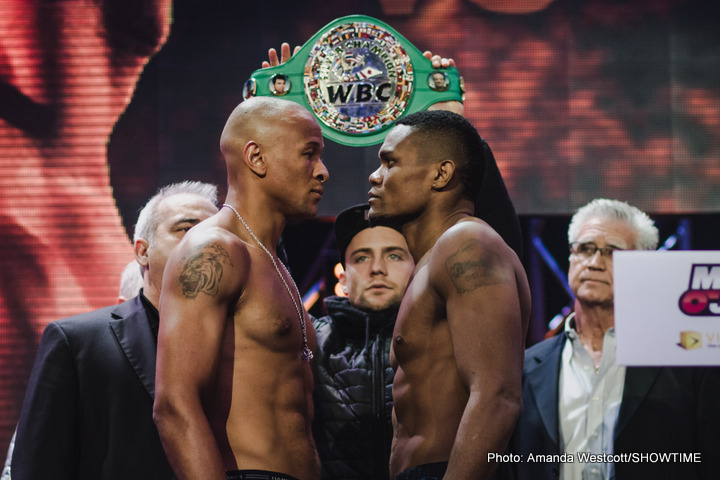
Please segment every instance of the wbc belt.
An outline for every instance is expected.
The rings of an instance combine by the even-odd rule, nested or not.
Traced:
[[[256,70],[244,86],[243,95],[245,99],[255,96],[277,96],[301,104],[315,115],[325,137],[343,145],[366,146],[382,142],[388,130],[397,119],[408,114],[427,109],[430,105],[442,101],[464,101],[464,84],[455,67],[436,69],[426,57],[405,38],[384,22],[367,16],[351,15],[330,22],[304,44],[290,60],[278,66]]]

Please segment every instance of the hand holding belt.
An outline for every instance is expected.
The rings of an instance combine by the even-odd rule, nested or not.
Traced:
[[[426,110],[430,105],[443,101],[464,101],[464,84],[456,68],[434,68],[429,60],[405,38],[384,22],[367,16],[351,15],[334,20],[320,30],[287,62],[277,66],[256,70],[245,84],[242,96],[277,96],[301,104],[314,114],[326,137],[343,145],[366,146],[381,143],[393,123],[401,117],[417,111]]]

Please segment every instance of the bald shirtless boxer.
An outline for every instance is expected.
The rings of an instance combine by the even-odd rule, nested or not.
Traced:
[[[525,339],[530,309],[530,296],[525,272],[516,254],[488,224],[473,215],[488,148],[473,126],[461,116],[450,112],[428,111],[413,114],[400,120],[388,134],[379,152],[381,165],[370,177],[370,219],[378,224],[393,224],[400,227],[417,265],[401,305],[393,335],[390,360],[396,372],[393,388],[394,409],[393,413],[394,435],[390,461],[390,475],[398,480],[440,479],[451,480],[488,479],[496,466],[487,462],[487,452],[504,451],[521,410],[521,377]]]
[[[321,159],[324,146],[320,128],[310,113],[296,103],[260,96],[243,102],[231,113],[221,137],[221,149],[227,165],[229,187],[226,202],[218,214],[194,227],[167,262],[161,299],[154,415],[166,453],[176,474],[181,479],[288,479],[313,480],[320,477],[320,465],[311,430],[313,381],[310,362],[316,338],[292,278],[276,255],[276,246],[287,221],[314,217],[329,173]]]

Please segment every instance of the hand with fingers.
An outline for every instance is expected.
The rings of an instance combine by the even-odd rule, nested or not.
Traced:
[[[287,62],[290,58],[300,50],[301,46],[296,46],[291,56],[290,51],[290,45],[286,42],[282,42],[280,50],[280,58],[278,58],[277,51],[273,48],[268,49],[268,60],[262,62],[262,68],[266,68],[279,65],[279,64]]]
[[[444,110],[456,113],[460,115],[464,115],[464,108],[463,103],[453,100],[451,101],[442,101],[434,104],[427,108],[430,110]],[[438,55],[433,55],[431,51],[426,51],[422,54],[432,62],[433,68],[442,68],[457,67],[453,58],[445,58]]]

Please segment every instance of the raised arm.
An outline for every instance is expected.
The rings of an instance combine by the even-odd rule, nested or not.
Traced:
[[[436,248],[442,254],[432,262],[439,290],[446,300],[446,312],[459,376],[469,395],[451,453],[447,472],[443,480],[480,479],[489,478],[496,466],[487,462],[487,452],[504,452],[521,409],[521,379],[524,350],[524,334],[529,305],[527,281],[517,258],[497,234],[483,223],[467,222],[453,227],[440,239]]]
[[[223,230],[205,228],[188,234],[169,259],[164,274],[160,306],[160,327],[159,331],[154,416],[166,454],[179,479],[213,479],[222,480],[226,478],[221,451],[205,412],[209,403],[215,401],[224,332],[232,325],[234,305],[241,294],[248,263],[247,251],[242,243]]]

